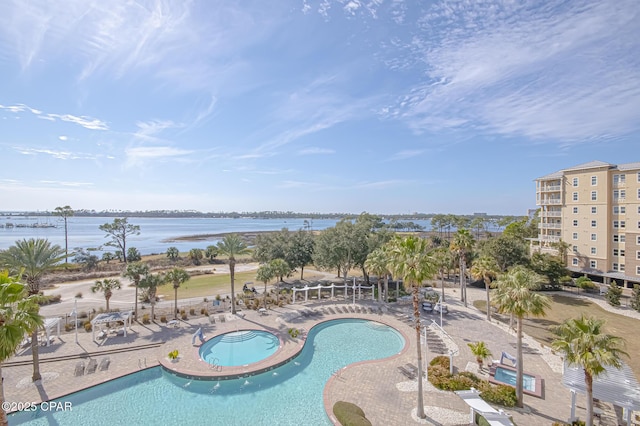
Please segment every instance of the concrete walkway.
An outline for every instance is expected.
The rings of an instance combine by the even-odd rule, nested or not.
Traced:
[[[408,380],[398,372],[397,366],[416,362],[416,343],[415,330],[403,320],[411,305],[395,305],[382,315],[372,300],[360,301],[358,305],[370,308],[356,312],[337,312],[333,306],[350,306],[341,299],[301,305],[289,305],[269,311],[267,316],[254,311],[243,311],[244,318],[225,316],[225,322],[211,323],[207,317],[193,318],[174,328],[161,324],[134,324],[129,337],[111,336],[98,344],[91,340],[91,333],[79,332],[77,345],[74,341],[74,333],[66,333],[52,347],[40,349],[43,380],[35,385],[30,380],[32,370],[30,350],[26,350],[3,366],[5,397],[6,401],[42,401],[51,399],[143,369],[163,364],[172,369],[180,369],[183,373],[212,374],[210,367],[198,359],[197,348],[192,345],[192,336],[200,326],[208,337],[241,329],[265,329],[278,335],[282,348],[268,360],[268,364],[276,364],[289,358],[302,348],[303,340],[290,338],[286,330],[290,327],[310,329],[319,322],[337,318],[356,317],[383,322],[401,331],[407,341],[406,349],[397,356],[378,361],[353,364],[341,370],[328,381],[323,394],[328,415],[335,401],[344,400],[360,405],[374,425],[437,424],[447,425],[468,424],[468,410],[466,406],[454,393],[438,391],[425,381],[424,400],[428,417],[426,421],[415,418],[417,382]],[[569,418],[570,394],[561,384],[560,360],[529,338],[526,342],[524,371],[541,375],[545,381],[543,399],[525,396],[525,409],[508,411],[519,426],[549,424]],[[483,315],[470,305],[466,308],[459,302],[454,289],[446,289],[450,313],[443,317],[443,326],[459,350],[459,355],[453,359],[457,370],[477,369],[477,364],[466,343],[484,340],[497,359],[502,350],[515,355],[515,335],[494,322],[488,324]],[[110,362],[108,370],[75,376],[76,368],[80,360],[86,365],[92,358],[100,364],[107,356]],[[427,361],[437,355],[433,350],[443,351],[437,336],[429,336],[429,343],[434,346],[425,355]],[[167,354],[177,348],[182,356],[176,364],[168,362]],[[469,300],[484,297],[484,290],[468,289]],[[319,311],[319,315],[302,315],[307,307]],[[246,374],[244,370],[227,369],[223,374]],[[584,403],[579,400],[578,416],[584,418]],[[428,318],[439,320],[439,316],[431,314]],[[258,368],[269,368],[267,364],[260,364]]]

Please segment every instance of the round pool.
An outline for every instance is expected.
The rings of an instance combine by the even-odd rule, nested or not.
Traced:
[[[280,343],[278,337],[271,333],[259,330],[245,330],[227,333],[215,337],[209,340],[202,345],[199,350],[200,359],[212,365],[219,366],[241,366],[257,362],[266,358],[274,354],[279,347]]]

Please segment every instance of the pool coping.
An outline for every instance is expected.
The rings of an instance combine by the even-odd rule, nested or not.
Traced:
[[[543,392],[544,394],[544,379],[540,375],[522,372],[525,374],[534,378],[536,386],[535,391],[526,390],[523,386],[523,393],[532,396],[539,398],[544,399]],[[494,364],[490,370],[489,383],[496,385],[505,385],[510,386],[515,388],[515,386],[508,383],[500,382],[494,378],[495,374],[495,370],[493,367],[512,371],[517,373],[517,368],[508,365],[502,364]]]

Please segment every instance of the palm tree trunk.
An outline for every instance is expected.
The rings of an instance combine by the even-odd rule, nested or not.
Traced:
[[[0,426],[8,426],[8,421],[6,412],[4,409],[0,410]],[[5,401],[4,394],[3,380],[0,380],[0,402],[3,406]],[[2,377],[2,373],[1,366],[0,367],[0,377]]]
[[[155,320],[155,316],[154,312],[155,306],[155,294],[153,298],[151,301],[151,321],[154,322]],[[126,327],[126,324],[125,325]]]
[[[523,318],[518,316],[517,321],[517,353],[516,357],[517,361],[516,370],[516,387],[517,407],[523,408],[523,357],[522,342]]]
[[[235,288],[234,284],[235,276],[235,259],[231,258],[229,260],[230,273],[231,285],[231,302],[232,304],[231,313],[235,315],[236,314],[235,295]]]
[[[487,280],[485,280],[486,295],[487,311],[487,321],[491,323],[491,314],[490,295],[490,282]]]
[[[178,320],[177,319],[177,311],[178,313],[177,304],[177,294],[178,288],[174,286],[174,319]]]
[[[33,372],[32,381],[34,382],[40,380],[41,376],[39,368],[39,358],[38,335],[38,329],[36,328],[32,333],[32,340],[31,344],[33,363]]]
[[[587,396],[586,406],[587,410],[586,419],[586,426],[593,426],[593,377],[585,370],[585,380]]]
[[[382,301],[382,284],[379,278],[379,276],[377,281],[378,295],[378,302],[381,303]]]
[[[305,265],[301,266],[301,273],[300,278],[301,282],[303,280],[304,266]]]
[[[426,415],[424,411],[423,392],[423,372],[421,346],[421,325],[420,320],[419,297],[418,287],[417,283],[414,283],[413,288],[413,300],[414,316],[416,335],[417,365],[418,363],[418,385],[417,416],[422,419],[426,418]]]
[[[388,278],[388,274],[385,274],[384,284],[385,294],[385,302],[388,303],[388,297],[389,299],[388,292],[389,294]]]
[[[109,312],[109,299],[111,299],[107,297],[105,298],[106,302],[106,311]]]
[[[134,314],[134,318],[137,322],[138,306],[138,286],[134,281],[135,289],[135,305]]]
[[[463,272],[463,264],[462,255],[460,255],[459,266],[459,273],[460,293],[460,301],[465,301],[464,294]]]
[[[267,283],[265,280],[264,294],[263,292],[264,307],[266,310],[267,306]]]
[[[445,298],[444,281],[444,274],[441,270],[441,275],[440,273],[441,279],[441,302],[443,303],[445,302]]]

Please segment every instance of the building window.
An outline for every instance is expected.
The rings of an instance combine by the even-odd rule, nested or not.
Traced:
[[[578,259],[576,258],[572,258],[572,265],[577,266],[578,264]],[[640,271],[640,266],[638,266],[638,270]],[[640,272],[638,272],[639,273],[640,275]]]
[[[591,179],[591,185],[593,186],[597,185],[597,176],[592,176]]]
[[[612,267],[613,271],[619,271],[619,267],[618,263],[613,263]]]
[[[625,255],[625,250],[623,249],[613,249],[613,256],[617,256],[624,257]]]
[[[614,201],[621,200],[625,199],[626,195],[626,191],[624,190],[614,190],[613,193],[613,197]]]
[[[620,221],[620,228],[625,228],[626,224],[625,221]]]
[[[637,236],[637,239],[636,244],[639,245],[640,245],[640,236]]]
[[[576,177],[577,178],[573,178],[573,187],[577,187],[578,185],[578,178]],[[640,179],[639,180],[640,182]]]
[[[573,192],[572,196],[572,200],[574,201],[578,201],[578,192]]]
[[[620,272],[624,272],[625,270],[625,264],[620,264],[619,266],[619,270]]]
[[[640,260],[640,251],[636,251],[636,260]]]
[[[597,262],[595,260],[591,260],[590,263],[590,267],[595,269],[596,267],[597,269]]]
[[[636,269],[636,274],[639,275],[640,275],[640,266],[637,266]],[[639,178],[639,182],[640,180],[640,173],[638,174]]]
[[[614,174],[613,177],[613,183],[616,184],[621,183],[625,183],[626,177],[626,175],[622,174]]]
[[[597,191],[592,191],[591,194],[591,199],[592,201],[596,201],[597,199]]]
[[[596,255],[597,253],[596,247],[591,247],[590,251],[592,255]]]
[[[626,234],[613,234],[613,242],[619,242],[624,243],[626,238],[625,235]]]
[[[640,189],[638,189],[638,191],[637,198],[640,199]]]
[[[576,227],[578,226],[578,220],[573,220],[573,226]]]
[[[613,209],[613,213],[616,214],[625,214],[626,212],[626,206],[614,206]]]
[[[597,234],[591,234],[591,241],[596,241],[597,239]]]
[[[591,227],[597,227],[596,220],[592,220],[591,223]]]
[[[572,239],[575,240],[579,239],[578,238],[578,233],[573,233],[572,235]],[[640,237],[638,237],[639,239],[640,241]]]
[[[576,214],[578,213],[578,207],[573,207],[573,213]]]
[[[640,172],[638,172],[637,175],[637,180],[640,184]]]
[[[591,212],[592,214],[596,214],[597,212],[597,208],[596,206],[592,206],[591,208]]]
[[[575,244],[572,248],[572,250],[575,254],[576,253],[578,252],[578,248]],[[640,259],[640,250],[638,253],[638,259]]]
[[[613,228],[625,228],[626,224],[625,221],[619,221],[615,220],[614,222],[613,220]]]

